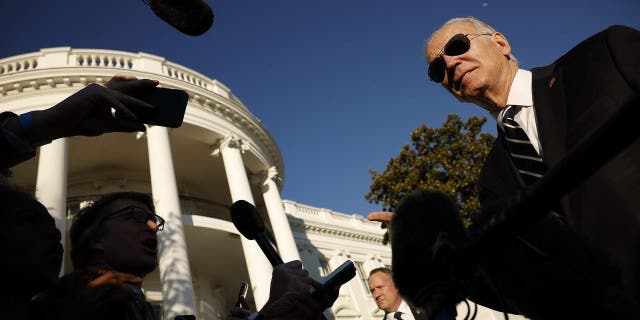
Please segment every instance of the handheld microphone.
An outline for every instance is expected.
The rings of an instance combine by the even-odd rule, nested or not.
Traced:
[[[392,264],[394,281],[402,296],[415,306],[423,307],[429,313],[429,319],[455,319],[457,303],[462,302],[468,294],[471,284],[471,264],[462,261],[464,256],[459,252],[466,242],[466,232],[455,205],[449,197],[442,193],[419,190],[410,195],[401,202],[391,223]]]
[[[153,12],[160,18],[181,32],[188,35],[197,36],[203,34],[209,30],[214,20],[214,14],[211,8],[202,0],[144,0],[150,7]]]
[[[255,206],[248,202],[243,200],[240,200],[233,203],[230,209],[232,222],[241,234],[246,238],[250,240],[255,240],[267,258],[274,267],[284,263],[278,253],[273,247],[265,234],[265,226],[263,221],[259,215]]]
[[[241,234],[246,238],[250,240],[255,240],[273,267],[284,263],[280,256],[265,235],[265,226],[263,221],[259,215],[255,206],[244,200],[238,200],[231,205],[230,209],[232,222]],[[322,281],[325,289],[329,286],[332,288],[340,285],[352,278],[355,274],[355,269],[351,263],[353,270],[345,263],[336,274],[332,273],[333,277],[328,277],[326,281]],[[327,320],[322,313],[320,316],[322,320]],[[310,290],[310,294],[314,294],[316,290]],[[249,319],[253,319],[250,315]],[[251,316],[259,314],[257,313]]]

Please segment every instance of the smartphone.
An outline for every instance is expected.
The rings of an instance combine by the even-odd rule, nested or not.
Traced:
[[[146,124],[175,128],[180,127],[183,121],[184,116],[189,98],[187,93],[183,90],[163,88],[154,88],[146,102],[154,106],[154,110],[151,114],[139,117],[139,120]]]
[[[323,287],[326,292],[330,292],[341,287],[345,283],[352,279],[356,274],[356,270],[355,266],[351,260],[348,260],[343,263],[336,269],[327,276],[319,281]],[[309,291],[313,296],[316,291],[315,288],[311,288]]]
[[[236,301],[234,305],[236,307],[241,307],[241,298],[244,299],[245,299],[248,291],[248,284],[247,282],[243,280],[239,290],[239,292],[237,296]]]

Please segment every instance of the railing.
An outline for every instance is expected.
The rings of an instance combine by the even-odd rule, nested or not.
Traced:
[[[84,54],[76,54],[76,62],[78,66],[87,67],[105,67],[127,69],[133,69],[133,61],[132,57],[128,56],[119,55],[113,54],[109,55],[105,54],[95,54],[88,53]]]
[[[332,211],[332,210],[318,208],[301,204],[287,200],[283,200],[285,208],[285,212],[293,216],[306,220],[328,222],[338,225],[342,225],[349,224],[355,227],[367,229],[369,231],[379,232],[380,228],[380,223],[370,221],[360,215],[356,214],[349,215]]]
[[[169,63],[165,63],[165,70],[166,70],[165,74],[173,78],[181,80],[203,88],[208,89],[207,84],[211,82],[212,80],[198,74],[196,72],[190,71],[185,68]]]
[[[229,207],[226,205],[206,200],[184,196],[180,196],[179,201],[182,214],[191,215],[196,215],[210,217],[230,221],[230,216]],[[72,197],[67,200],[67,219],[72,219],[80,210],[96,201],[102,195],[91,195],[87,196]]]
[[[38,59],[36,54],[30,54],[28,55],[23,55],[12,58],[14,59],[0,61],[0,75],[4,75],[18,72],[22,71],[33,70],[38,67]]]
[[[182,214],[195,215],[210,217],[228,221],[230,221],[230,215],[229,206],[219,203],[201,199],[190,197],[180,196],[180,205]]]
[[[142,71],[160,74],[204,88],[222,95],[227,98],[233,97],[230,90],[223,85],[219,85],[212,91],[213,84],[218,82],[190,69],[168,61],[161,57],[144,53],[132,53],[113,50],[91,49],[73,49],[68,47],[42,49],[38,52],[30,53],[0,60],[0,75],[4,75],[28,70],[64,67],[100,67]]]

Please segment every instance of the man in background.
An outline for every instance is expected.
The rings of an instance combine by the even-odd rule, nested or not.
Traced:
[[[403,300],[394,284],[392,277],[392,271],[384,267],[371,270],[368,281],[370,291],[372,297],[379,308],[385,312],[385,316],[382,320],[418,320],[427,319],[425,313],[418,313],[410,308],[410,306]]]

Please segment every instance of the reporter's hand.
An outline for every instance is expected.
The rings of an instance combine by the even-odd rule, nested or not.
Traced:
[[[337,294],[326,292],[320,283],[309,277],[308,272],[302,268],[302,263],[296,260],[278,266],[274,268],[271,284],[269,300],[260,312],[267,319],[317,319],[321,317],[323,310],[332,305],[333,301],[337,298]],[[310,289],[314,287],[315,293],[311,296]]]
[[[153,106],[133,96],[142,98],[147,95],[157,86],[158,82],[154,80],[133,80],[136,78],[117,76],[110,80],[105,87],[95,84],[91,84],[49,109],[33,112],[33,125],[41,135],[52,140],[63,137],[80,135],[89,136],[95,136],[110,132],[128,132],[145,131],[144,124],[137,120],[138,115],[147,114],[153,110]],[[112,115],[112,107],[116,112]]]
[[[235,307],[230,310],[230,314],[227,319],[228,320],[243,320],[248,318],[250,314],[250,310],[242,307]]]
[[[56,319],[116,319],[122,316],[129,304],[136,299],[136,294],[130,286],[138,286],[143,282],[141,278],[128,274],[121,273],[110,270],[95,268],[72,273],[63,277],[58,285],[36,297],[36,301],[43,306],[51,318]]]
[[[312,297],[308,292],[294,292],[288,293],[279,299],[270,304],[265,306],[260,312],[263,316],[265,320],[289,320],[312,319],[319,319],[324,308],[323,304]]]
[[[138,99],[146,101],[150,97],[153,90],[159,83],[157,80],[144,79],[138,80],[135,76],[121,75],[115,75],[104,85],[108,88],[120,92]]]
[[[387,223],[391,222],[392,218],[393,218],[394,214],[393,212],[381,211],[375,211],[377,212],[372,212],[368,214],[367,219],[371,221],[385,222]]]
[[[310,288],[314,280],[310,278],[307,270],[302,269],[302,264],[299,260],[294,260],[281,265],[276,266],[273,270],[270,291],[269,300],[267,304],[271,301],[277,300],[288,293],[301,291],[304,288]]]

